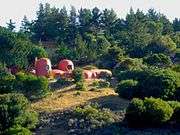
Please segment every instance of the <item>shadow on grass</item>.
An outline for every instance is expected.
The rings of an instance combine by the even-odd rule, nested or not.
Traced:
[[[121,98],[119,96],[115,95],[108,95],[110,96],[99,97],[101,98],[96,98],[89,100],[89,102],[96,103],[97,103],[104,108],[108,108],[113,111],[118,111],[126,109],[129,103],[129,101]]]

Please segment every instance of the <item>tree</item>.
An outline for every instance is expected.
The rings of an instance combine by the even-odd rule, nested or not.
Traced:
[[[123,56],[124,52],[122,49],[116,46],[115,46],[108,48],[108,52],[102,55],[100,60],[100,62],[101,60],[100,65],[107,68],[111,68],[112,69],[120,60]]]
[[[57,17],[57,22],[58,36],[58,41],[61,42],[65,41],[66,38],[68,33],[69,19],[69,15],[68,17],[67,11],[65,7],[63,7],[60,11]]]
[[[31,23],[25,15],[21,23],[20,32],[22,32],[29,36],[31,36],[31,29],[32,25],[31,27],[32,24]]]
[[[144,58],[143,61],[149,65],[157,66],[160,67],[164,67],[172,65],[172,62],[169,56],[165,55],[160,53],[161,54],[153,54]]]
[[[68,28],[67,32],[68,30],[68,33],[66,37],[66,42],[69,47],[73,47],[74,49],[75,43],[75,39],[78,32],[78,27],[77,26],[78,22],[77,21],[77,16],[78,18],[77,13],[75,7],[72,6],[70,11],[70,15],[69,19],[70,19]]]
[[[162,36],[158,38],[151,41],[145,49],[148,54],[153,53],[161,53],[170,54],[174,52],[176,48],[176,44],[174,42],[170,37],[171,36]]]
[[[112,8],[111,10],[105,9],[102,14],[101,17],[102,28],[104,31],[106,35],[106,37],[110,38],[111,36],[111,32],[110,31],[113,26],[115,21],[116,21],[117,17],[117,16],[114,10]]]
[[[180,31],[180,19],[176,18],[175,19],[174,21],[173,19],[173,27],[175,32],[176,32]]]
[[[37,46],[33,45],[30,52],[27,57],[28,57],[28,60],[31,65],[35,60],[35,58],[39,58],[37,59],[41,58],[45,57],[45,59],[48,55],[46,51],[45,52],[44,48]]]
[[[7,24],[7,28],[11,31],[14,31],[15,27],[16,29],[15,22],[12,21],[12,20],[11,18]]]

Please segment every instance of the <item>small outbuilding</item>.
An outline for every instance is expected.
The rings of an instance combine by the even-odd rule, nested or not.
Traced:
[[[36,75],[39,76],[49,76],[49,75],[52,70],[51,65],[51,61],[47,58],[41,58],[35,61],[35,67]]]
[[[74,70],[74,65],[72,61],[71,60],[63,59],[65,60],[61,60],[58,65],[58,69],[64,71],[68,71],[69,72]]]

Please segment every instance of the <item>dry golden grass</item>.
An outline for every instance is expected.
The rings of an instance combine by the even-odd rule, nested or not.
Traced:
[[[32,103],[31,105],[34,110],[41,112],[45,111],[48,112],[61,111],[69,109],[77,106],[82,105],[89,102],[98,102],[98,103],[106,105],[106,104],[118,106],[121,108],[125,108],[128,104],[128,101],[121,99],[118,96],[114,91],[112,88],[105,88],[101,90],[97,91],[81,91],[77,92],[74,85],[66,87],[65,88],[54,91],[52,94],[45,98],[36,102]],[[88,88],[90,88],[89,86]]]

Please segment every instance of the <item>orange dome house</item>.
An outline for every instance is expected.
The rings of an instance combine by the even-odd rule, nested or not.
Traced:
[[[65,60],[61,60],[58,65],[58,69],[60,70],[69,72],[74,70],[74,65],[72,61],[71,60],[63,59]]]
[[[36,59],[35,65],[35,69],[37,77],[38,76],[47,76],[47,78],[50,74],[52,70],[51,65],[51,61],[47,58],[41,58],[37,60]]]

